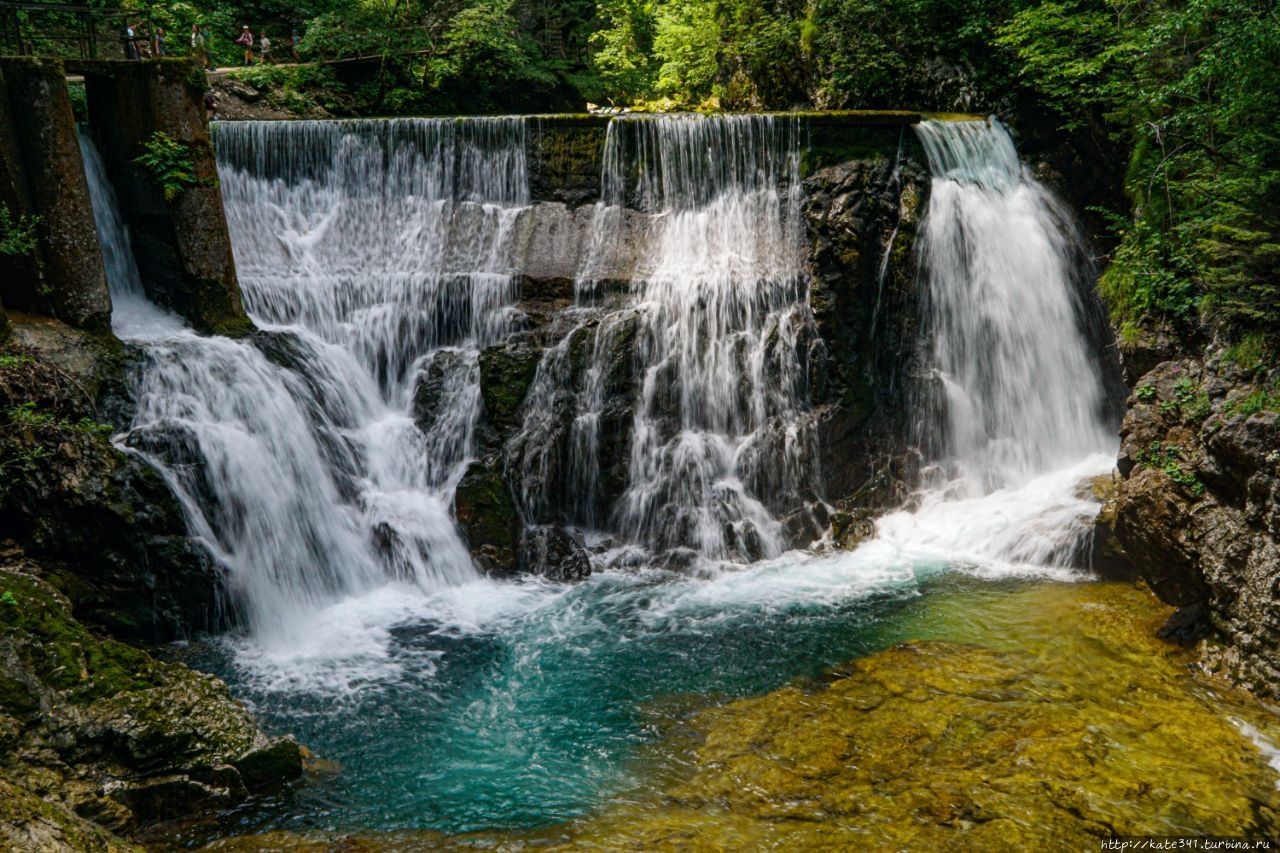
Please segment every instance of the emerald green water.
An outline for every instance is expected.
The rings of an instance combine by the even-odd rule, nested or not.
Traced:
[[[664,572],[606,573],[576,585],[482,583],[451,590],[447,599],[427,600],[385,631],[385,655],[365,661],[377,676],[343,684],[327,679],[350,662],[274,661],[287,676],[232,644],[205,647],[197,663],[228,678],[239,695],[251,702],[269,730],[293,732],[319,756],[338,765],[341,770],[294,793],[229,816],[221,831],[239,834],[275,829],[391,830],[425,828],[449,833],[544,826],[585,814],[620,793],[643,790],[656,769],[647,746],[684,710],[770,689],[884,647],[900,637],[903,605],[957,581],[934,579],[942,564],[887,571],[845,557],[784,560],[710,578],[690,578]],[[381,601],[351,601],[348,608],[373,614],[367,625],[385,618],[384,607],[421,593],[389,588]],[[479,600],[483,613],[467,610]],[[336,616],[330,630],[344,630]]]
[[[606,573],[576,585],[478,583],[425,599],[416,590],[392,587],[336,608],[327,621],[327,636],[348,646],[351,658],[272,658],[246,644],[207,645],[196,651],[197,662],[226,676],[272,730],[293,732],[333,769],[266,801],[247,804],[213,824],[184,829],[169,840],[194,846],[216,837],[319,831],[362,836],[372,849],[433,849],[449,836],[478,833],[459,842],[484,845],[503,839],[562,845],[568,838],[648,850],[688,831],[726,840],[743,831],[763,845],[778,832],[808,833],[806,820],[788,829],[751,817],[752,806],[735,818],[689,804],[669,815],[671,789],[679,803],[714,784],[699,729],[721,727],[713,742],[732,735],[712,709],[741,697],[783,697],[774,722],[761,704],[763,730],[779,741],[760,748],[770,760],[791,738],[822,738],[825,717],[806,725],[784,710],[787,691],[770,692],[797,680],[819,694],[847,665],[907,640],[959,643],[974,650],[980,677],[995,681],[972,687],[994,713],[1053,715],[1026,725],[1045,736],[1043,767],[1011,763],[1034,792],[1036,778],[1074,777],[1072,735],[1103,739],[1113,760],[1126,756],[1105,780],[1118,791],[1141,791],[1166,769],[1211,791],[1236,791],[1220,803],[1190,796],[1201,810],[1083,788],[1103,816],[1121,816],[1140,827],[1233,827],[1250,803],[1276,799],[1272,716],[1241,699],[1218,694],[1186,673],[1179,651],[1153,638],[1167,611],[1144,592],[1114,585],[1081,584],[1081,575],[1025,573],[983,578],[975,566],[922,559],[893,568],[876,546],[853,555],[806,557],[801,555],[709,577],[687,577],[666,572]],[[1015,806],[1033,835],[1055,832],[1052,799],[1028,793]],[[914,723],[902,716],[903,734],[884,733],[870,716],[859,741],[863,749],[887,756]],[[944,671],[898,670],[899,663],[874,664],[894,678],[964,685],[963,665]],[[947,690],[902,712],[927,716],[958,700]],[[1205,747],[1182,742],[1212,727],[1216,734],[1202,738],[1224,754],[1204,761]],[[875,823],[833,822],[853,839]],[[751,781],[761,798],[784,774]],[[921,773],[969,773],[959,763]],[[990,671],[991,655],[1004,655],[1001,674]],[[831,783],[833,791],[858,784],[857,777]],[[801,795],[779,789],[778,803]]]

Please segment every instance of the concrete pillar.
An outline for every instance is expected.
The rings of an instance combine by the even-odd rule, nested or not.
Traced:
[[[249,333],[254,328],[243,311],[219,186],[214,155],[203,105],[204,79],[202,70],[189,59],[169,59],[153,62],[76,62],[73,67],[84,74],[90,122],[129,228],[142,282],[150,298],[186,318],[199,331],[237,336]],[[185,188],[174,200],[166,200],[154,176],[136,161],[155,132],[162,132],[186,146],[193,161],[196,184]]]
[[[111,306],[76,128],[62,66],[58,61],[29,58],[8,58],[0,61],[0,200],[9,210],[12,221],[22,216],[40,216],[37,251],[24,255],[0,255],[0,299],[13,310],[54,317],[78,328],[102,332],[109,329]]]

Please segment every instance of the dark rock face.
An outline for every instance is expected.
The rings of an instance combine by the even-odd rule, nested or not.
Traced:
[[[820,338],[814,342],[810,384],[821,413],[819,424],[823,477],[828,499],[850,499],[850,505],[887,507],[900,502],[910,476],[909,425],[907,414],[908,371],[917,351],[914,239],[927,198],[929,179],[912,142],[896,156],[889,152],[827,168],[806,179],[805,217],[809,235],[812,276],[810,298]]]
[[[254,328],[243,311],[217,176],[217,168],[203,106],[204,75],[188,60],[168,59],[144,63],[81,63],[77,68],[85,74],[90,123],[129,226],[141,280],[150,298],[186,318],[198,331],[235,336],[249,334]],[[136,159],[157,130],[184,145],[192,164],[195,183],[184,188],[174,199],[166,200],[155,178]]]
[[[147,823],[233,805],[254,792],[268,791],[298,778],[302,772],[302,751],[291,738],[267,739],[221,681],[174,663],[162,663],[136,648],[94,636],[71,616],[71,602],[38,576],[40,566],[10,551],[0,558],[0,744],[0,774],[9,790],[0,799],[0,841],[19,849],[108,849],[125,846],[113,833],[128,834]],[[45,800],[40,818],[48,825],[38,832],[30,823],[31,797]]]
[[[1165,601],[1186,609],[1175,632],[1182,637],[1208,634],[1199,651],[1206,664],[1262,695],[1280,698],[1280,413],[1268,410],[1267,379],[1251,377],[1228,363],[1211,347],[1207,358],[1163,362],[1140,378],[1130,399],[1122,428],[1119,467],[1124,476],[1117,502],[1116,533],[1139,573]]]
[[[591,574],[591,566],[588,554],[584,547],[563,528],[556,526],[534,526],[523,530],[520,547],[520,565],[523,572],[541,575],[550,579],[567,581],[584,579]]]
[[[119,636],[160,642],[214,625],[220,593],[220,579],[204,552],[189,540],[180,506],[161,479],[144,463],[115,449],[109,435],[125,423],[114,423],[113,408],[105,400],[120,383],[126,357],[121,347],[51,321],[18,323],[0,369],[0,460],[7,473],[0,490],[0,538],[11,538],[44,562],[75,605],[77,616],[109,628]]]

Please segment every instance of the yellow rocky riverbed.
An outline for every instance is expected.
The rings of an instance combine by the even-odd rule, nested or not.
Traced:
[[[531,833],[483,834],[452,838],[420,833],[357,837],[268,835],[217,842],[215,849],[296,849],[301,844],[350,849],[436,849],[455,846],[490,849],[779,850],[900,849],[904,850],[1097,849],[1097,840],[1115,834],[1280,836],[1280,775],[1256,739],[1280,743],[1280,717],[1242,694],[1191,673],[1188,653],[1154,636],[1169,611],[1143,590],[1120,584],[1033,584],[1014,588],[952,582],[912,603],[894,633],[912,638],[841,668],[827,677],[693,712],[653,749],[662,770],[653,792],[631,795],[574,824]]]

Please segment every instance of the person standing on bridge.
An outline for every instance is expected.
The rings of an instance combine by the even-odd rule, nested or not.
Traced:
[[[152,42],[152,57],[158,59],[165,57],[165,44],[166,34],[163,28],[157,25],[153,28],[151,40]]]
[[[207,57],[207,44],[205,36],[199,23],[193,23],[191,32],[190,41],[191,55],[200,66],[202,68],[207,68],[208,64]]]
[[[235,40],[235,44],[242,46],[243,50],[243,66],[249,66],[254,64],[253,56],[254,36],[248,25],[243,25],[240,36]]]
[[[301,63],[299,52],[301,37],[298,30],[294,28],[291,33],[290,44],[290,53],[292,60],[296,63]]]
[[[127,60],[139,60],[140,58],[137,43],[137,32],[133,23],[126,23],[121,36],[125,57]]]
[[[272,55],[272,44],[264,29],[261,33],[260,38],[260,48],[261,60],[263,64],[276,64]]]

